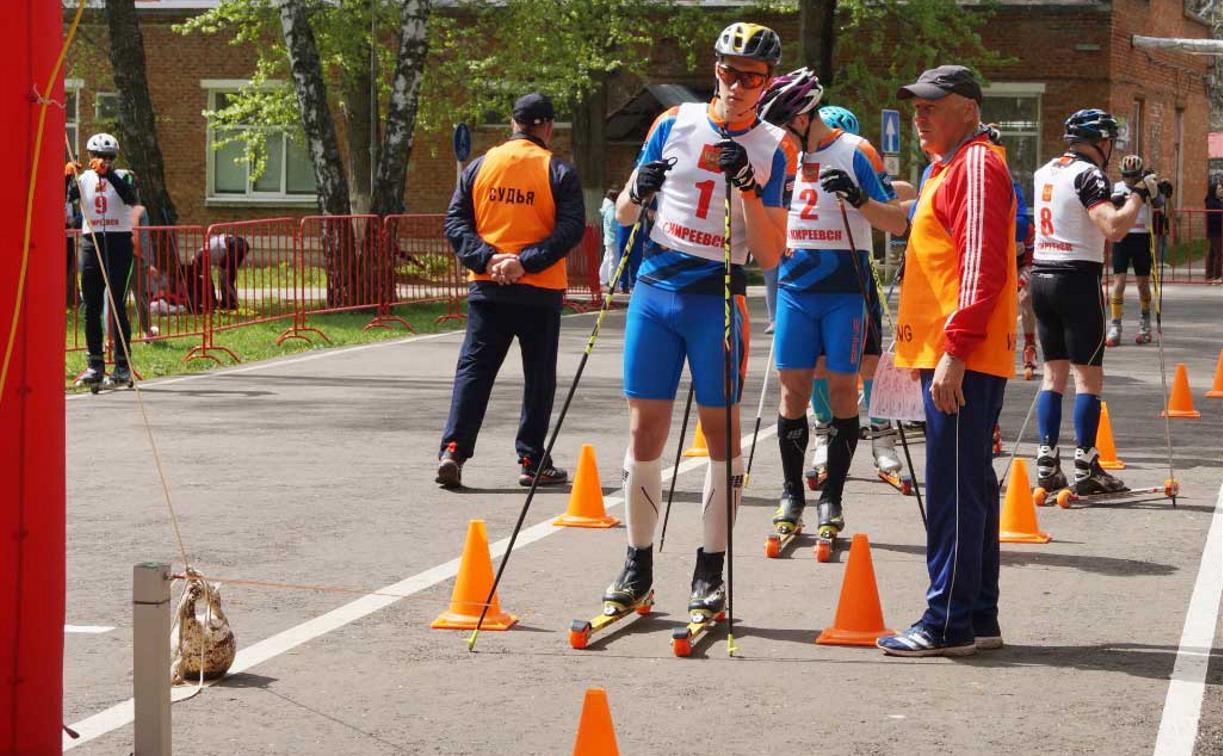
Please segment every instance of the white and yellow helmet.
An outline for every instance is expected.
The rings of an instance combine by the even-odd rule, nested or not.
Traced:
[[[771,66],[778,64],[781,58],[781,43],[778,34],[770,28],[757,24],[745,22],[736,22],[725,28],[719,35],[715,47],[715,52],[721,56],[736,56],[760,60]]]

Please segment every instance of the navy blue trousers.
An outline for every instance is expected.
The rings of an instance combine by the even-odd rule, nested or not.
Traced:
[[[524,378],[524,389],[516,446],[519,458],[530,458],[535,465],[542,462],[556,385],[556,369],[560,324],[560,307],[481,300],[469,300],[466,335],[457,364],[450,412],[440,446],[443,451],[451,441],[456,443],[458,456],[464,460],[474,455],[476,441],[496,377],[514,338],[519,340]]]
[[[962,386],[966,404],[953,416],[936,409],[929,393],[933,370],[922,370],[921,381],[925,403],[927,542],[927,562],[930,581],[922,623],[933,636],[951,644],[974,639],[974,627],[991,628],[997,621],[999,565],[999,483],[993,467],[992,433],[1002,408],[1006,379],[972,371],[966,371]]]

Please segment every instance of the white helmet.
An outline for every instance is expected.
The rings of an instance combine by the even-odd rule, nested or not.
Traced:
[[[97,133],[90,137],[87,143],[86,147],[89,152],[94,154],[109,155],[113,156],[118,154],[119,146],[117,139],[113,136],[107,133]]]

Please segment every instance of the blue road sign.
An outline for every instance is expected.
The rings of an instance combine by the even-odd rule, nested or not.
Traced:
[[[453,149],[457,161],[462,162],[466,160],[469,156],[471,151],[471,132],[468,126],[464,123],[460,123],[455,126],[453,137]]]
[[[900,154],[900,115],[898,110],[884,108],[881,112],[882,117],[881,126],[881,151],[886,154]]]

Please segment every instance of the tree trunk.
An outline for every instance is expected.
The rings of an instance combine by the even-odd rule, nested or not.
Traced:
[[[371,145],[376,138],[377,119],[372,111],[371,76],[368,67],[356,71],[343,73],[341,81],[342,108],[345,116],[348,153],[349,196],[351,209],[357,213],[368,212],[371,203],[372,177]]]
[[[157,135],[155,115],[149,92],[143,43],[134,7],[134,0],[106,0],[109,40],[109,55],[115,84],[118,91],[119,123],[123,138],[123,153],[137,177],[142,202],[147,209],[151,222],[156,225],[173,225],[177,223],[177,213],[165,183],[164,162]]]
[[[835,20],[837,0],[799,0],[799,28],[800,50],[799,60],[808,61],[816,67],[816,71],[822,85],[827,88],[833,84],[834,75],[833,56],[836,34]]]
[[[599,79],[595,88],[575,109],[573,129],[573,152],[575,164],[582,182],[587,221],[599,225],[601,201],[607,188],[607,155],[605,129],[607,113],[607,88],[605,79]]]
[[[384,136],[371,202],[371,212],[381,215],[404,212],[403,197],[407,166],[413,143],[413,135],[423,71],[428,51],[428,23],[431,10],[431,0],[404,0],[400,22],[398,51],[388,107]]]
[[[329,106],[326,87],[313,33],[309,23],[305,6],[302,0],[281,0],[279,6],[281,24],[292,76],[302,115],[303,126],[314,169],[320,206],[324,213],[338,215],[350,214],[347,180],[341,163],[337,137]]]

